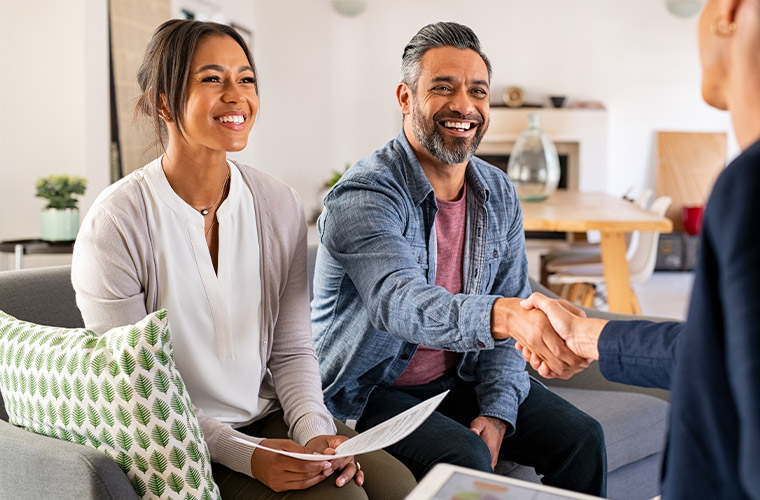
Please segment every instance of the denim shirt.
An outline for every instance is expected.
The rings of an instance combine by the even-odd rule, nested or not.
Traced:
[[[320,240],[315,267],[312,326],[326,405],[338,420],[358,419],[373,388],[391,385],[402,373],[420,344],[433,348],[464,353],[456,369],[462,380],[475,381],[480,415],[498,418],[514,426],[519,405],[528,396],[529,380],[522,357],[514,348],[514,340],[495,341],[491,334],[491,308],[498,297],[527,297],[530,293],[520,205],[514,189],[503,172],[473,156],[465,172],[468,193],[463,271],[463,293],[453,294],[436,285],[436,245],[434,225],[437,208],[434,192],[403,132],[373,154],[353,165],[325,197],[325,208],[318,222]]]

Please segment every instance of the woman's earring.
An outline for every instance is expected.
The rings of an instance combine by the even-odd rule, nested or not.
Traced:
[[[710,31],[715,35],[722,38],[726,38],[732,36],[735,31],[736,33],[737,27],[735,22],[730,23],[722,16],[717,16],[710,24]]]

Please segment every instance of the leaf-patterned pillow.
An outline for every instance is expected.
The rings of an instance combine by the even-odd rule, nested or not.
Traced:
[[[149,315],[137,324],[113,329],[100,336],[89,330],[42,326],[19,320],[0,311],[0,384],[10,422],[34,432],[96,448],[112,458],[126,473],[138,495],[146,499],[221,499],[212,475],[208,450],[178,369],[174,363],[172,345],[166,311],[162,310]]]

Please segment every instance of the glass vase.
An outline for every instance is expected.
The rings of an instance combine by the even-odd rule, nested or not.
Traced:
[[[517,191],[519,198],[523,201],[543,201],[556,190],[560,175],[559,161],[556,149],[553,142],[539,127],[539,118],[537,113],[530,113],[529,118],[529,127],[518,138],[510,155],[507,170],[507,174]]]

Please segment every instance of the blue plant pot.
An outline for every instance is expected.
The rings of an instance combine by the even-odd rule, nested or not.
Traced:
[[[41,217],[41,240],[48,241],[54,242],[59,241],[74,241],[78,232],[79,224],[79,213],[78,209],[51,209],[42,210]]]

